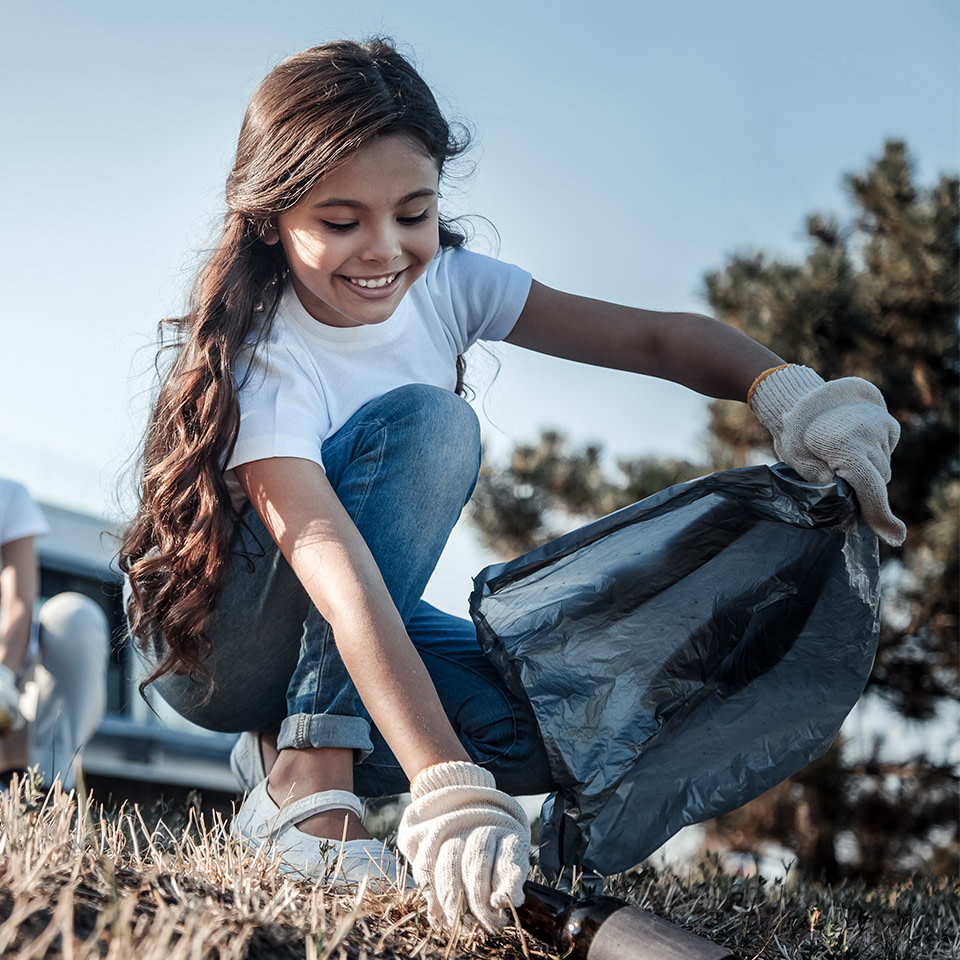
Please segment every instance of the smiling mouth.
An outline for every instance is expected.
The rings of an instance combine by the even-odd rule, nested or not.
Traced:
[[[396,278],[398,274],[394,273],[389,275],[381,277],[368,279],[346,277],[349,283],[356,286],[367,289],[373,289],[385,287],[393,282]]]

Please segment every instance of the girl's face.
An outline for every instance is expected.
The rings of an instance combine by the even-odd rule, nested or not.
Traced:
[[[278,216],[273,227],[265,232],[265,242],[281,244],[291,271],[293,285],[304,307],[316,320],[332,326],[345,327],[379,323],[390,317],[411,285],[423,274],[439,247],[438,206],[438,166],[415,141],[401,134],[380,137],[324,177],[296,206]]]

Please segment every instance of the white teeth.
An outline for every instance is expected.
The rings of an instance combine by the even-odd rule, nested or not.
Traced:
[[[355,279],[351,278],[350,282],[356,285],[366,288],[378,288],[392,283],[397,274],[387,276],[375,279]]]

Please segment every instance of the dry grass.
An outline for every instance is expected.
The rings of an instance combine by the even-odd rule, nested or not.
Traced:
[[[417,894],[381,894],[289,880],[262,852],[254,856],[229,838],[225,822],[215,815],[209,823],[193,806],[157,819],[135,807],[106,811],[89,796],[65,794],[57,786],[45,796],[28,780],[15,780],[0,802],[0,956],[14,960],[122,958],[141,960],[230,960],[234,958],[304,958],[308,960],[365,960],[372,957],[466,960],[473,958],[556,960],[556,952],[512,927],[496,938],[464,926],[449,932],[432,929]],[[924,881],[888,890],[767,885],[756,879],[728,876],[710,862],[692,877],[643,870],[612,879],[608,889],[708,938],[728,945],[747,960],[936,960],[960,957],[960,887],[956,881]]]
[[[191,807],[175,831],[163,821],[151,826],[137,807],[107,813],[90,798],[65,793],[57,785],[46,795],[38,794],[27,781],[14,781],[0,803],[0,956],[12,960],[126,958],[141,960],[182,960],[258,958],[294,958],[310,960],[375,957],[424,958],[523,958],[518,937],[487,937],[473,929],[439,933],[429,927],[418,896],[355,891],[326,884],[298,883],[279,875],[277,865],[261,852],[253,855],[229,838],[226,824],[217,816],[209,825]],[[531,958],[547,956],[531,942],[527,950]]]
[[[769,884],[761,878],[726,874],[715,857],[706,861],[685,877],[645,869],[608,880],[607,890],[729,948],[746,960],[960,960],[960,879],[919,876],[908,882],[870,888],[860,883],[847,882],[833,887],[792,878],[786,883]]]

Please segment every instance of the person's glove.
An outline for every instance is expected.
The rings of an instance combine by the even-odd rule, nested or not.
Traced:
[[[12,670],[4,664],[0,664],[0,737],[7,737],[13,732],[22,728],[27,723],[20,710],[20,698],[21,694],[16,682],[16,676]]]
[[[810,482],[825,482],[838,475],[848,482],[856,494],[864,521],[881,539],[894,546],[900,545],[906,537],[906,526],[891,513],[886,490],[891,475],[890,457],[900,437],[900,425],[888,413],[881,393],[875,386],[860,378],[852,377],[826,382],[813,370],[804,366],[790,364],[761,374],[751,387],[748,402],[760,421],[771,433],[777,456]]]
[[[494,777],[488,770],[467,761],[450,761],[426,768],[411,783],[412,803],[405,811],[398,829],[397,846],[410,863],[415,878],[424,891],[431,923],[453,926],[459,903],[490,933],[499,931],[510,918],[509,905],[519,906],[524,900],[523,884],[529,869],[530,828],[525,812],[515,799],[496,789]]]

